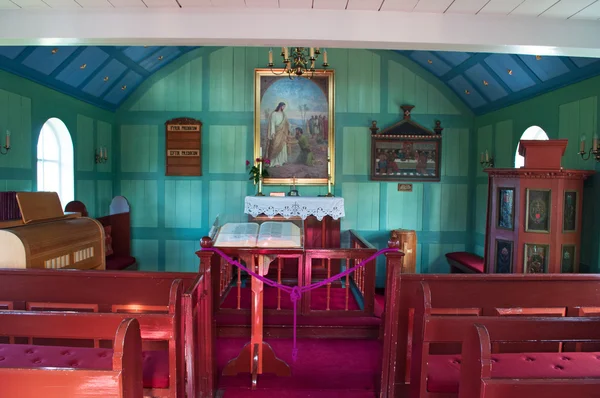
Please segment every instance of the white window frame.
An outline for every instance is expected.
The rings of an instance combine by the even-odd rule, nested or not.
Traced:
[[[522,140],[550,140],[547,134],[541,127],[533,125],[526,129],[522,135],[519,141]],[[524,166],[524,157],[519,154],[519,145],[518,143],[515,153],[515,158],[514,162],[515,168],[520,168]]]

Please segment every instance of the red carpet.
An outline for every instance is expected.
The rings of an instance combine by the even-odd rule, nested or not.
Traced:
[[[339,287],[332,287],[330,293],[330,310],[344,310],[346,301],[346,289]],[[327,299],[327,288],[319,288],[311,291],[311,308],[315,310],[326,310]],[[277,309],[278,289],[270,287],[265,287],[263,298],[265,309]],[[221,308],[228,309],[237,309],[237,287],[232,287],[221,305]],[[243,287],[240,294],[241,298],[240,309],[250,309],[251,299],[251,291],[249,287]],[[288,293],[281,291],[281,310],[292,310],[293,306]],[[351,291],[349,291],[348,300],[348,310],[359,310],[360,308]]]
[[[291,357],[292,341],[287,339],[272,339],[267,341],[272,347],[278,357],[291,365],[292,377],[280,377],[270,374],[260,375],[258,379],[258,389],[254,392],[250,390],[250,374],[242,374],[235,376],[219,376],[219,389],[225,390],[224,398],[247,397],[346,397],[353,398],[374,397],[379,385],[381,374],[381,342],[377,340],[311,339],[298,339],[298,361],[293,363]],[[219,375],[228,361],[236,357],[248,339],[217,339],[217,363]]]

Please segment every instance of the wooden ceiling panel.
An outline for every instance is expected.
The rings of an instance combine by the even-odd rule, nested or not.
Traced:
[[[396,11],[409,12],[413,11],[419,0],[384,0],[384,1],[381,7],[381,11]]]
[[[49,8],[48,4],[47,4],[40,0],[13,0],[14,3],[19,7],[25,9],[47,8]]]
[[[279,4],[278,0],[245,0],[246,7],[251,8],[279,8]]]
[[[77,8],[81,8],[81,5],[74,0],[44,0],[44,1],[49,7],[59,9]]]
[[[510,15],[529,16],[533,16],[537,17],[555,4],[558,0],[526,0],[513,10]]]
[[[107,0],[76,0],[81,6],[83,8],[113,8],[113,5]]]
[[[477,14],[488,2],[488,0],[455,0],[450,6],[446,12],[447,13],[475,14]]]
[[[279,0],[279,8],[296,9],[308,9],[312,8],[313,4],[313,0]]]
[[[590,19],[595,20],[600,19],[600,1],[599,1],[592,4],[571,17],[571,19]]]
[[[561,0],[545,11],[541,16],[546,17],[566,19],[576,14],[581,11],[585,8],[596,2],[596,0]]]
[[[478,14],[495,14],[508,15],[524,1],[522,0],[492,0],[484,6]]]
[[[326,9],[341,10],[345,9],[348,2],[348,0],[314,0],[313,3],[313,8],[316,9]]]
[[[441,13],[445,12],[448,7],[452,4],[453,0],[420,0],[415,7],[413,11],[420,12],[437,13]]]
[[[349,0],[346,9],[351,10],[377,11],[381,8],[383,0]]]

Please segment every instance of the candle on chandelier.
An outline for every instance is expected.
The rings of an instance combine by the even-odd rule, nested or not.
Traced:
[[[323,59],[324,64],[325,64],[329,63],[327,61],[328,59],[327,54],[327,50],[324,50]]]
[[[284,47],[284,60],[288,60],[288,48],[286,47]]]
[[[271,48],[269,51],[268,57],[269,63],[271,66],[273,63],[273,53]]]
[[[489,160],[489,154],[487,149],[485,152],[485,161],[488,162]]]
[[[586,136],[584,135],[582,135],[580,142],[580,152],[583,153],[585,152],[585,146]]]
[[[311,47],[310,50],[310,57],[311,59],[314,58],[314,54],[315,54],[314,48]]]

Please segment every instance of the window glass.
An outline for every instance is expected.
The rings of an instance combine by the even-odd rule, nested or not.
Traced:
[[[538,126],[532,126],[525,130],[520,139],[521,140],[548,140],[549,138],[544,130]],[[517,148],[515,154],[515,168],[520,168],[524,166],[524,157],[519,154],[519,146],[517,143]]]

